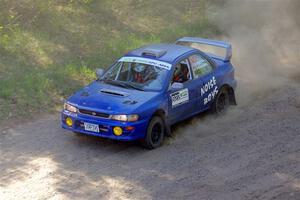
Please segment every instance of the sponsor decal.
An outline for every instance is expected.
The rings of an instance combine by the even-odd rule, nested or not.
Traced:
[[[208,94],[203,100],[203,104],[205,105],[214,99],[218,92],[217,81],[216,83],[216,79],[213,75],[212,79],[210,79],[206,84],[205,83],[201,89],[201,97],[207,94]]]
[[[170,70],[172,66],[171,64],[164,62],[156,60],[146,58],[136,57],[121,57],[123,58],[119,59],[119,62],[134,62],[144,64],[151,65],[162,68],[168,70]]]
[[[219,87],[215,86],[214,90],[208,94],[209,95],[205,98],[204,99],[204,105],[205,105],[214,99],[218,92],[218,88]]]
[[[172,108],[173,108],[188,102],[189,100],[189,93],[188,89],[182,89],[184,90],[180,90],[170,94],[172,103]]]

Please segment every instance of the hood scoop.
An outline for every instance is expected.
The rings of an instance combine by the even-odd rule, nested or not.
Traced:
[[[105,89],[100,90],[101,93],[110,94],[111,95],[123,97],[129,96],[129,94],[127,93],[115,90]]]

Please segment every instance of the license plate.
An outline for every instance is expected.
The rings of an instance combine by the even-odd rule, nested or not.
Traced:
[[[85,130],[88,131],[95,132],[99,133],[99,126],[95,124],[88,123],[84,123]]]

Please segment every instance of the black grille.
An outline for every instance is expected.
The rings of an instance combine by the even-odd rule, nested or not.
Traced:
[[[109,118],[109,114],[98,112],[87,110],[83,109],[79,109],[79,112],[86,115],[88,115],[104,118]]]

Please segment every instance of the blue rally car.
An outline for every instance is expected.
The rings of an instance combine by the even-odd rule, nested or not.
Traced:
[[[173,44],[156,44],[141,47],[126,54],[117,60],[107,70],[97,69],[98,79],[73,95],[65,102],[62,114],[62,127],[79,134],[84,134],[126,141],[140,140],[146,148],[152,149],[161,145],[165,135],[169,135],[171,125],[199,113],[210,109],[216,113],[222,113],[230,105],[236,104],[234,91],[237,83],[234,77],[234,69],[230,61],[231,57],[231,45],[225,42],[191,37],[185,37],[178,40]]]

